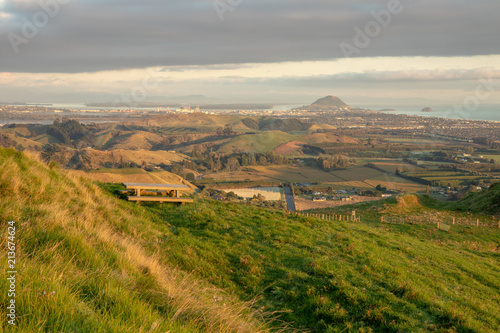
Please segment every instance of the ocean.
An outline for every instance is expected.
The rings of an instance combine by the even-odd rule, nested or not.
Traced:
[[[397,114],[414,115],[428,117],[435,117],[455,119],[475,120],[494,121],[500,121],[500,105],[496,104],[482,104],[472,109],[462,105],[455,106],[449,105],[442,105],[430,106],[433,110],[433,112],[422,112],[422,107],[396,106],[378,106],[364,107],[374,110],[379,110],[385,108],[393,109],[397,111],[383,111],[384,113],[393,114]]]
[[[353,107],[372,110],[393,109],[396,111],[383,111],[384,113],[391,114],[396,114],[413,115],[427,117],[434,117],[456,119],[476,120],[493,121],[500,121],[500,104],[482,104],[473,108],[462,105],[452,106],[454,105],[432,105],[433,112],[422,112],[422,106],[417,107],[407,106],[370,105],[357,105]],[[293,108],[301,107],[305,105],[278,105],[273,108],[273,110],[290,110]]]

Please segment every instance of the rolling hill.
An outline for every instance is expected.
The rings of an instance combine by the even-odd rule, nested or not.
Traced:
[[[499,261],[500,229],[457,226],[448,234],[428,225],[391,225],[378,223],[376,215],[367,214],[361,223],[335,222],[249,206],[224,203],[198,198],[193,205],[145,204],[141,206],[115,198],[111,193],[120,186],[106,185],[107,192],[76,173],[49,167],[22,153],[0,147],[0,218],[5,228],[7,221],[16,221],[16,237],[18,280],[16,295],[19,328],[27,332],[43,331],[122,332],[272,332],[286,325],[288,331],[339,332],[497,332],[500,325],[500,268]],[[8,282],[4,278],[0,284],[0,292],[7,296]],[[4,267],[8,260],[4,250],[0,258]],[[0,242],[6,248],[6,236]],[[278,315],[279,321],[269,320]]]

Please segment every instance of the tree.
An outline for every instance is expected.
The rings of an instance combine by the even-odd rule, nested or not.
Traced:
[[[466,146],[468,147],[465,147],[464,151],[468,154],[473,154],[474,152],[474,148],[470,146]]]
[[[258,200],[258,201],[262,202],[266,201],[266,199],[263,195],[259,193],[258,195],[254,195],[253,198]]]
[[[214,164],[214,170],[217,171],[222,169],[222,165],[219,158],[218,157]]]
[[[248,156],[248,165],[253,166],[251,165],[255,165],[257,164],[256,159],[256,157],[254,153],[250,153]]]
[[[234,171],[239,170],[239,169],[241,166],[238,159],[235,157],[230,157],[228,160],[227,164],[227,168],[231,171]]]
[[[223,135],[230,136],[228,135],[233,135],[234,133],[232,127],[232,125],[228,124],[226,124],[223,130]]]
[[[185,179],[189,181],[193,181],[195,180],[195,176],[194,173],[190,172],[188,173],[187,173],[185,178],[187,178]]]
[[[426,190],[426,195],[430,195],[430,189],[431,189],[429,185],[427,185]]]
[[[180,175],[182,174],[183,170],[183,169],[182,165],[178,163],[174,163],[172,166],[172,173],[174,173]]]
[[[203,157],[200,151],[196,146],[195,149],[194,147],[191,153],[191,157],[198,160],[203,158],[201,157]]]

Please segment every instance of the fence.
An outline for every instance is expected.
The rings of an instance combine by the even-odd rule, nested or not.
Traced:
[[[478,219],[471,219],[451,217],[443,218],[444,217],[422,216],[406,216],[402,217],[388,216],[381,216],[381,223],[398,224],[433,224],[437,225],[441,230],[443,225],[466,225],[482,227],[496,227],[500,228],[500,220],[497,224],[493,222],[488,223],[482,222]]]
[[[347,215],[329,214],[325,214],[305,213],[297,213],[304,216],[313,217],[329,221],[344,221],[357,222],[361,222],[360,217],[355,215]]]

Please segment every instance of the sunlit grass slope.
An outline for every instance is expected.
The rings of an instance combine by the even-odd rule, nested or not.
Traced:
[[[120,201],[91,182],[70,173],[48,167],[34,159],[12,150],[0,148],[0,186],[1,266],[6,272],[7,262],[7,221],[16,221],[16,268],[18,272],[16,282],[17,332],[266,332],[265,315],[211,285],[183,272],[170,263],[170,259],[158,250],[163,241],[169,238],[168,224],[157,218],[149,211],[125,201]],[[9,288],[6,278],[1,278],[0,293],[3,305],[0,310],[2,332],[12,330],[6,319],[7,292]]]
[[[258,304],[269,311],[285,311],[281,318],[297,328],[320,332],[497,332],[500,328],[500,230],[496,228],[481,228],[456,225],[450,233],[439,231],[433,226],[369,224],[325,221],[252,207],[199,200],[196,205],[180,207],[153,205],[144,208],[170,223],[170,231],[161,244],[151,245],[156,251],[184,269],[221,287],[240,294],[242,298],[263,297]]]
[[[19,332],[266,332],[268,327],[266,314],[279,312],[281,321],[273,324],[317,332],[497,332],[500,327],[500,229],[455,226],[450,233],[438,231],[434,226],[390,225],[324,221],[255,207],[200,200],[191,205],[145,204],[141,206],[117,199],[91,182],[70,173],[49,167],[12,150],[0,149],[0,224],[4,231],[1,240],[1,267],[6,267],[6,224],[10,219],[17,222],[17,268],[18,272],[16,296]],[[7,280],[2,278],[0,285],[3,305],[7,300]],[[8,332],[7,322],[3,321],[0,327]],[[0,315],[5,318],[5,307],[1,306]],[[241,303],[255,298],[254,303]],[[111,191],[119,186],[107,186]]]

